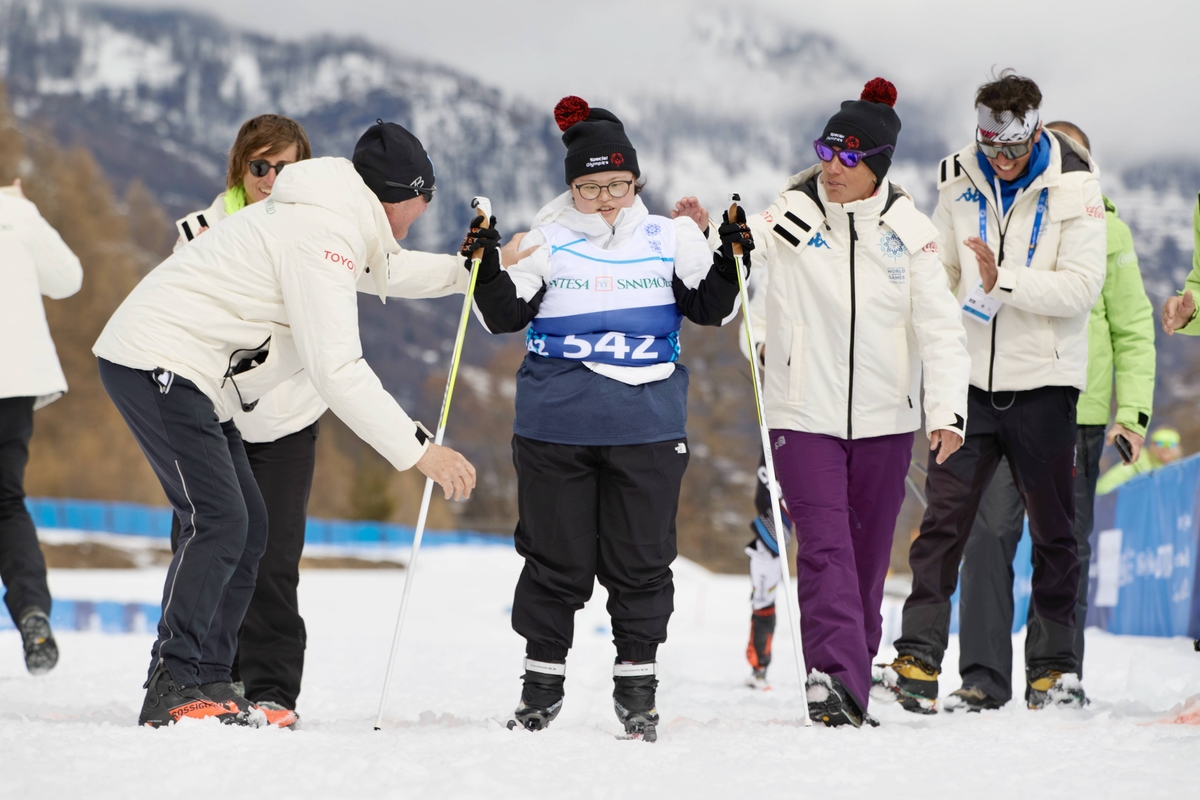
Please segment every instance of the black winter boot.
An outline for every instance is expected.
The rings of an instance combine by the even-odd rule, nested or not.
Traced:
[[[642,738],[647,742],[655,742],[657,738],[656,727],[660,719],[655,706],[655,693],[658,683],[656,676],[657,670],[656,661],[637,663],[618,663],[614,665],[614,709],[629,738]]]
[[[19,627],[22,638],[25,662],[29,672],[34,675],[43,675],[53,669],[57,662],[59,655],[58,649],[50,627],[48,615],[35,605],[24,609],[19,616]]]
[[[810,720],[821,723],[828,727],[836,727],[849,724],[857,728],[865,723],[875,728],[880,724],[862,709],[852,695],[837,677],[813,669],[806,681],[806,696]]]
[[[218,703],[208,697],[197,687],[181,687],[174,679],[164,662],[160,659],[154,670],[144,686],[147,692],[139,718],[138,724],[157,728],[187,718],[197,719],[216,718],[223,723],[245,725],[249,722],[235,704]]]
[[[510,730],[519,725],[530,731],[545,729],[561,710],[564,695],[565,671],[565,662],[544,662],[526,658],[523,678],[524,684],[519,704],[514,714],[514,719],[509,721],[507,726]]]

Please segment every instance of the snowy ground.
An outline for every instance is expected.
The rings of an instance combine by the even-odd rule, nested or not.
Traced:
[[[310,635],[300,731],[234,729],[202,721],[157,731],[135,727],[151,638],[143,634],[61,633],[61,665],[47,677],[35,678],[24,673],[16,632],[0,632],[0,796],[18,798],[203,797],[250,794],[292,798],[460,797],[717,798],[793,795],[827,797],[902,796],[1144,798],[1192,795],[1200,781],[1200,724],[1162,724],[1174,704],[1200,692],[1200,657],[1186,640],[1120,637],[1089,630],[1086,687],[1094,701],[1087,710],[1031,712],[1017,705],[979,715],[913,716],[893,705],[871,704],[883,727],[859,730],[800,727],[801,705],[784,624],[776,643],[775,691],[757,693],[743,687],[748,585],[744,578],[712,575],[686,561],[677,565],[676,607],[669,641],[660,651],[660,742],[621,741],[610,701],[613,652],[601,590],[578,618],[563,712],[550,729],[534,735],[502,726],[518,697],[522,642],[508,627],[509,604],[521,562],[508,547],[447,547],[423,552],[384,732],[372,730],[404,571],[306,571],[301,580],[301,600]],[[155,600],[161,588],[162,568],[135,570],[60,570],[51,572],[52,590],[61,597],[129,601]],[[943,676],[942,694],[958,687],[956,674]],[[956,668],[954,644],[946,666]]]

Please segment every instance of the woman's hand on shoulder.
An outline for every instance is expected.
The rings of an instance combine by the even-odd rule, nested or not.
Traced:
[[[703,207],[696,196],[689,196],[679,199],[671,213],[672,219],[684,216],[689,217],[694,221],[702,233],[709,227],[709,213]]]

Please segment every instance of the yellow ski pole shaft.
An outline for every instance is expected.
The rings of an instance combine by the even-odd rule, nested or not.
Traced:
[[[426,525],[434,484],[433,478],[427,478],[424,489],[409,560],[405,571],[405,580],[377,717],[374,727],[377,731],[382,729],[383,715],[390,690],[393,671],[414,578],[421,543]],[[466,333],[483,252],[482,248],[473,252],[469,283],[461,312],[451,364],[434,441],[438,445],[442,445]],[[472,200],[471,207],[484,217],[481,227],[489,227],[491,214],[490,201],[484,197],[477,197]]]
[[[752,380],[771,505],[780,563],[784,601],[792,640],[796,669],[801,691],[805,689],[806,676],[799,621],[798,593],[793,595],[786,543],[786,534],[780,510],[780,498],[781,492],[775,471],[761,383],[760,379],[744,269],[744,256],[742,246],[736,243],[732,248],[736,263],[744,329],[750,355]],[[734,222],[737,218],[739,195],[733,193],[730,197],[729,219]],[[803,716],[804,726],[809,727],[812,723],[806,711]]]

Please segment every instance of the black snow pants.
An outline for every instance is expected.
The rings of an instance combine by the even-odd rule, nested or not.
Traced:
[[[25,505],[24,477],[29,455],[28,446],[33,430],[34,397],[12,397],[0,399],[0,576],[5,588],[5,603],[14,623],[19,626],[19,613],[32,606],[50,614],[51,598],[47,583],[46,566],[37,538],[35,527]]]
[[[182,525],[179,547],[168,567],[157,639],[152,647],[151,672],[160,658],[183,687],[230,680],[239,631],[254,589],[258,566],[267,541],[267,516],[263,500],[252,474],[240,434],[233,422],[219,422],[211,400],[191,381],[166,373],[137,370],[98,359],[102,383],[148,459]]]
[[[619,661],[654,661],[658,644],[666,641],[668,621],[673,610],[673,576],[670,566],[676,556],[676,521],[681,483],[689,458],[685,439],[626,446],[583,446],[556,444],[513,436],[513,455],[518,481],[519,520],[515,532],[516,551],[526,560],[514,594],[512,626],[527,642],[527,656],[536,660],[563,661],[573,642],[574,615],[590,598],[597,578],[609,593],[608,607]]]
[[[1002,458],[1006,458],[1030,519],[1034,563],[1030,621],[1027,636],[1027,675],[1033,677],[1048,669],[1075,673],[1079,666],[1074,652],[1076,598],[1079,586],[1079,565],[1073,527],[1075,513],[1074,472],[1076,434],[1075,413],[1078,389],[1054,386],[1025,391],[989,393],[974,386],[970,387],[967,437],[962,448],[939,466],[930,454],[926,487],[928,505],[919,534],[909,551],[914,587],[904,606],[901,637],[894,643],[899,654],[913,656],[939,669],[949,637],[950,600],[959,579],[959,566],[982,498]]]
[[[273,442],[245,443],[248,460],[267,509],[268,533],[266,549],[260,561],[254,593],[241,628],[232,679],[244,682],[246,697],[255,702],[273,702],[294,710],[301,688],[306,644],[306,627],[298,609],[299,566],[304,544],[308,504],[314,475],[318,422]],[[172,551],[176,550],[180,525],[177,516],[172,523]]]
[[[1022,534],[1025,509],[1006,463],[1002,462],[983,498],[964,553],[961,573],[960,640],[960,672],[964,687],[977,687],[996,700],[1006,702],[1012,698],[1013,559]],[[1084,632],[1087,610],[1091,534],[1094,524],[1094,499],[1105,432],[1104,425],[1080,425],[1076,448],[1075,513],[1074,528],[1080,573],[1075,615],[1076,627],[1074,650],[1081,679],[1084,665]],[[1026,637],[1027,648],[1033,639]]]

